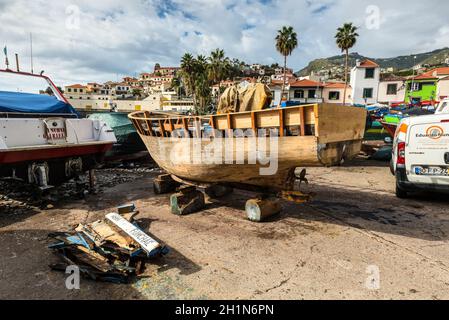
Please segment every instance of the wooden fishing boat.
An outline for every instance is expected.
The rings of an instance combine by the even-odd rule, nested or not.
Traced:
[[[257,111],[203,116],[165,116],[142,111],[134,112],[129,116],[155,162],[170,175],[181,180],[195,183],[241,185],[261,187],[272,190],[293,190],[294,172],[297,167],[340,165],[344,160],[354,158],[360,152],[366,124],[366,110],[359,108],[328,104],[314,104],[291,107],[271,109]],[[262,137],[257,138],[254,150],[254,137],[247,132],[262,132],[267,129]],[[259,161],[264,153],[269,156],[270,163]]]

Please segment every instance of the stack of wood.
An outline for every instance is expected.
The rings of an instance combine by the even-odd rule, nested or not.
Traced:
[[[58,241],[48,246],[62,259],[61,263],[49,265],[52,269],[65,272],[68,266],[77,266],[83,276],[93,280],[121,283],[128,283],[134,277],[140,275],[144,272],[146,263],[151,259],[168,253],[168,249],[142,231],[133,218],[137,214],[134,205],[119,207],[119,213],[111,213],[105,216],[105,219],[89,224],[81,224],[72,232],[67,233],[63,232],[49,234],[49,238]]]

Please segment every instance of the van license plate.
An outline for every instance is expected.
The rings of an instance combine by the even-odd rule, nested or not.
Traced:
[[[414,167],[414,171],[416,175],[439,176],[449,176],[449,168],[439,167]]]

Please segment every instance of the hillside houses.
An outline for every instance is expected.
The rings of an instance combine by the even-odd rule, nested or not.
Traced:
[[[413,71],[413,75],[406,77],[393,75],[390,68],[381,68],[377,63],[368,59],[357,60],[350,73],[349,83],[345,91],[345,84],[339,79],[333,79],[331,74],[326,70],[299,77],[294,74],[292,69],[287,68],[284,81],[284,68],[272,66],[268,74],[259,71],[268,69],[260,64],[253,64],[249,66],[251,77],[242,77],[225,80],[218,84],[211,87],[213,99],[217,99],[222,91],[229,86],[237,85],[241,87],[256,82],[261,82],[268,85],[272,93],[272,106],[299,104],[326,103],[345,104],[364,105],[379,104],[393,105],[405,103],[428,103],[433,104],[440,100],[449,96],[449,67],[441,67],[428,70],[424,69]],[[65,86],[65,96],[77,109],[100,110],[108,110],[115,106],[124,111],[149,110],[186,111],[193,109],[193,101],[192,97],[180,99],[179,93],[171,89],[173,79],[177,76],[180,69],[176,67],[164,67],[156,64],[151,72],[144,72],[135,77],[128,76],[117,82],[109,81],[102,84],[93,82]]]
[[[90,110],[107,111],[114,109],[119,111],[152,110],[166,110],[173,111],[190,110],[193,106],[192,100],[179,100],[176,92],[169,91],[173,79],[179,70],[179,67],[162,67],[156,63],[152,73],[146,72],[140,74],[138,78],[126,76],[119,82],[109,81],[102,84],[96,83],[87,83],[87,85],[77,84],[65,86],[64,91],[65,96],[74,107],[80,110]]]

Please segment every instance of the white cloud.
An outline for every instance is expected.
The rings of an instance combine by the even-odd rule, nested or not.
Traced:
[[[299,34],[300,46],[289,60],[289,64],[296,69],[303,67],[312,59],[340,54],[334,43],[335,29],[343,23],[350,21],[360,27],[360,38],[353,51],[372,57],[385,57],[429,51],[449,45],[449,23],[445,14],[449,8],[449,3],[445,1],[411,1],[403,2],[387,0],[321,0],[317,1],[277,0],[189,0],[137,0],[123,1],[113,0],[87,1],[0,0],[0,46],[6,43],[11,54],[19,52],[22,68],[29,70],[29,32],[33,33],[36,71],[44,70],[60,84],[72,82],[103,81],[150,70],[156,62],[166,65],[178,65],[181,56],[187,51],[197,54],[206,54],[216,47],[224,48],[228,56],[251,62],[271,63],[283,61],[273,46],[276,32],[282,25],[292,25]],[[366,28],[366,8],[370,5],[378,6],[381,20],[380,29],[370,30]],[[80,8],[79,29],[73,25],[73,10],[66,9],[75,3]],[[436,7],[440,9],[428,10]]]

